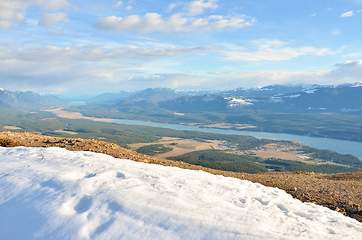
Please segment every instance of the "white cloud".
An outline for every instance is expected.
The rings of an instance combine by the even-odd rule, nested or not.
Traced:
[[[339,79],[340,82],[354,82],[361,81],[362,71],[362,60],[357,60],[359,61],[347,61],[342,63],[338,63],[334,65],[338,68],[337,69],[332,71],[328,74],[328,78],[330,75],[330,77]]]
[[[336,29],[332,31],[332,34],[335,35],[340,35],[341,33],[341,31],[337,29]]]
[[[171,11],[177,6],[175,5],[177,4],[173,3],[169,5],[167,9],[167,11]]]
[[[339,16],[342,17],[350,17],[354,15],[353,12],[354,11],[350,11],[346,12]]]
[[[33,47],[23,48],[2,42],[0,42],[0,74],[2,78],[8,80],[1,86],[7,89],[11,86],[19,91],[19,87],[31,86],[38,89],[44,87],[64,86],[68,82],[70,87],[79,84],[84,84],[88,88],[94,88],[95,85],[89,82],[100,83],[105,81],[116,82],[127,79],[130,73],[135,76],[139,76],[141,71],[145,71],[143,67],[144,63],[126,63],[130,59],[153,60],[147,62],[154,62],[160,58],[164,58],[170,61],[169,57],[182,56],[192,53],[215,51],[215,48],[211,46],[189,47],[176,47],[158,48],[146,47],[140,48],[129,46],[131,47],[115,48],[111,49],[107,48],[99,48],[92,46],[85,46],[81,48],[67,48],[52,46],[42,47]]]
[[[318,14],[312,14],[311,16],[313,17],[317,15]]]
[[[127,10],[131,10],[132,8],[132,6],[127,6],[126,8]]]
[[[167,19],[162,19],[162,15],[155,13],[147,13],[142,17],[138,15],[132,15],[124,18],[113,16],[102,18],[98,18],[94,26],[98,29],[104,31],[137,31],[141,33],[162,32],[181,32],[202,31],[214,29],[235,28],[239,28],[253,25],[255,21],[254,19],[246,16],[232,17],[227,17],[219,15],[214,15],[203,18],[191,18],[185,17],[181,14],[175,14]]]
[[[345,83],[361,82],[362,70],[362,60],[357,61],[349,61],[342,63],[338,63],[334,65],[337,69],[333,70],[319,70],[303,72],[295,71],[260,71],[238,72],[211,72],[212,75],[210,84],[214,85],[215,89],[220,88],[232,89],[238,87],[242,87],[265,86],[273,84],[301,83],[331,85]],[[218,83],[219,80],[222,83]]]
[[[66,13],[62,12],[58,12],[56,13],[50,13],[44,14],[44,15],[40,20],[38,24],[38,25],[46,27],[52,27],[58,22],[69,22],[69,17],[68,19]]]
[[[32,4],[41,6],[44,9],[48,11],[56,11],[63,8],[68,7],[71,5],[67,2],[70,0],[31,0],[28,2],[32,2]]]
[[[125,4],[121,1],[119,1],[113,6],[111,7],[114,8],[119,8],[119,7],[124,5]]]
[[[354,52],[355,53],[350,53],[343,56],[345,58],[350,58],[361,57],[362,55],[362,53]]]
[[[25,12],[28,7],[33,5],[37,5],[47,11],[56,11],[70,6],[67,0],[0,0],[0,29],[6,29],[10,27],[14,22],[23,21],[25,17]]]
[[[0,0],[0,29],[4,29],[9,28],[12,23],[17,21],[21,21],[24,19],[25,15],[25,10],[27,6],[27,4],[25,4],[20,1]]]
[[[197,0],[199,1],[194,1],[189,3],[187,7],[188,11],[189,14],[193,16],[203,13],[205,9],[214,9],[218,8],[218,4],[217,6],[218,0],[209,0],[206,2],[203,0]]]
[[[300,56],[311,55],[323,56],[331,53],[330,49],[326,48],[322,48],[318,49],[313,47],[301,47],[297,48],[285,47],[289,43],[276,40],[270,40],[260,39],[262,40],[251,41],[251,48],[256,48],[256,51],[228,51],[225,53],[226,59],[238,61],[274,61],[289,60]]]
[[[358,10],[355,12],[360,13],[362,12],[362,10]]]
[[[104,61],[118,59],[152,59],[162,57],[183,56],[188,53],[216,51],[216,49],[211,46],[189,47],[172,47],[160,49],[154,48],[141,48],[129,47],[109,49],[104,49],[88,46],[81,48],[73,48],[67,47],[67,48],[52,46],[45,47],[31,47],[23,49],[5,48],[0,48],[0,60],[4,61],[10,59],[14,59],[23,61],[48,62],[57,62],[80,61]]]
[[[244,87],[265,86],[273,84],[287,84],[292,83],[296,84],[301,83],[313,84],[330,85],[348,83],[360,82],[362,73],[362,61],[355,61],[335,64],[336,70],[317,70],[304,72],[298,71],[257,71],[235,72],[209,72],[209,74],[182,74],[178,73],[174,74],[159,74],[160,77],[155,81],[154,79],[144,77],[142,84],[148,87],[163,86],[180,89],[234,89],[240,87]],[[137,81],[141,82],[141,76],[138,79],[134,78],[135,83]]]

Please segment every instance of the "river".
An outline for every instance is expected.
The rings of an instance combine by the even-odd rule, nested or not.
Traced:
[[[101,121],[111,123],[134,125],[148,126],[172,129],[175,130],[180,130],[195,131],[211,133],[234,135],[245,135],[252,136],[258,138],[278,139],[285,140],[297,140],[301,144],[309,145],[316,148],[321,149],[327,149],[346,154],[351,154],[361,159],[362,159],[362,142],[358,142],[324,138],[313,137],[289,134],[279,133],[258,132],[250,131],[244,131],[228,130],[212,128],[204,128],[198,127],[173,124],[146,122],[134,120],[112,119],[103,118],[87,117],[78,112],[72,112],[64,111],[63,108],[56,108],[58,109],[46,110],[47,111],[52,112],[59,117],[75,119],[86,119],[96,121]]]
[[[204,128],[189,126],[173,124],[146,122],[134,120],[129,120],[113,119],[110,123],[126,124],[131,125],[138,125],[165,128],[176,130],[180,130],[195,131],[211,133],[223,134],[234,135],[246,135],[255,137],[260,138],[277,139],[288,140],[296,140],[300,142],[300,144],[306,144],[319,149],[327,149],[346,154],[351,154],[361,159],[362,159],[362,142],[357,142],[341,140],[325,138],[321,138],[289,134],[279,133],[257,132],[247,131],[243,131],[229,130],[210,128]]]

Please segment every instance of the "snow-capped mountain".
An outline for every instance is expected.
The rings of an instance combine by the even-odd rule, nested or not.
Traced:
[[[88,152],[72,152],[58,148],[0,148],[0,239],[18,240],[23,239],[78,239],[113,239],[261,239],[361,239],[362,223],[327,208],[310,203],[306,204],[294,199],[284,191],[243,180],[213,175],[200,171],[195,171],[118,159],[107,155]]]
[[[345,84],[336,86],[304,85],[299,85],[290,87],[278,85],[265,87],[264,90],[248,90],[236,91],[234,95],[231,90],[227,95],[215,95],[209,94],[201,96],[186,96],[169,101],[159,103],[159,106],[175,111],[186,112],[210,111],[221,112],[236,110],[240,108],[246,108],[258,110],[266,110],[280,112],[298,112],[302,113],[317,112],[326,112],[356,114],[362,114],[362,83],[356,83],[352,84]]]
[[[307,89],[311,89],[315,88],[320,87],[320,85],[314,84],[315,85],[307,84],[298,84],[294,85],[290,84],[285,84],[287,85],[271,85],[262,87],[244,88],[239,88],[232,90],[224,92],[223,93],[223,94],[233,96],[235,97],[240,96],[263,96],[281,94],[296,92],[302,91]]]

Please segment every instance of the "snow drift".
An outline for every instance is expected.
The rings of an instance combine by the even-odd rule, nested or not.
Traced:
[[[73,152],[58,148],[0,148],[0,239],[170,239],[362,239],[362,224],[337,212],[312,204],[305,204],[293,198],[282,190],[232,178],[212,175],[201,171],[194,171],[117,159],[107,155],[88,152]]]

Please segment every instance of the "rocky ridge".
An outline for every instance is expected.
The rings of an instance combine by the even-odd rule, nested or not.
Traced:
[[[170,160],[162,159],[138,153],[134,151],[121,147],[116,144],[92,139],[68,138],[62,138],[39,135],[28,133],[0,132],[0,139],[8,139],[22,146],[29,147],[60,147],[72,151],[89,151],[106,154],[122,159],[127,159],[135,161],[194,170],[200,170],[217,175],[222,175],[226,177],[232,177],[259,183],[271,187],[276,187],[285,191],[303,202],[309,202],[327,207],[362,222],[362,172],[355,172],[335,174],[319,174],[300,172],[291,172],[269,173],[252,174],[222,171]]]

